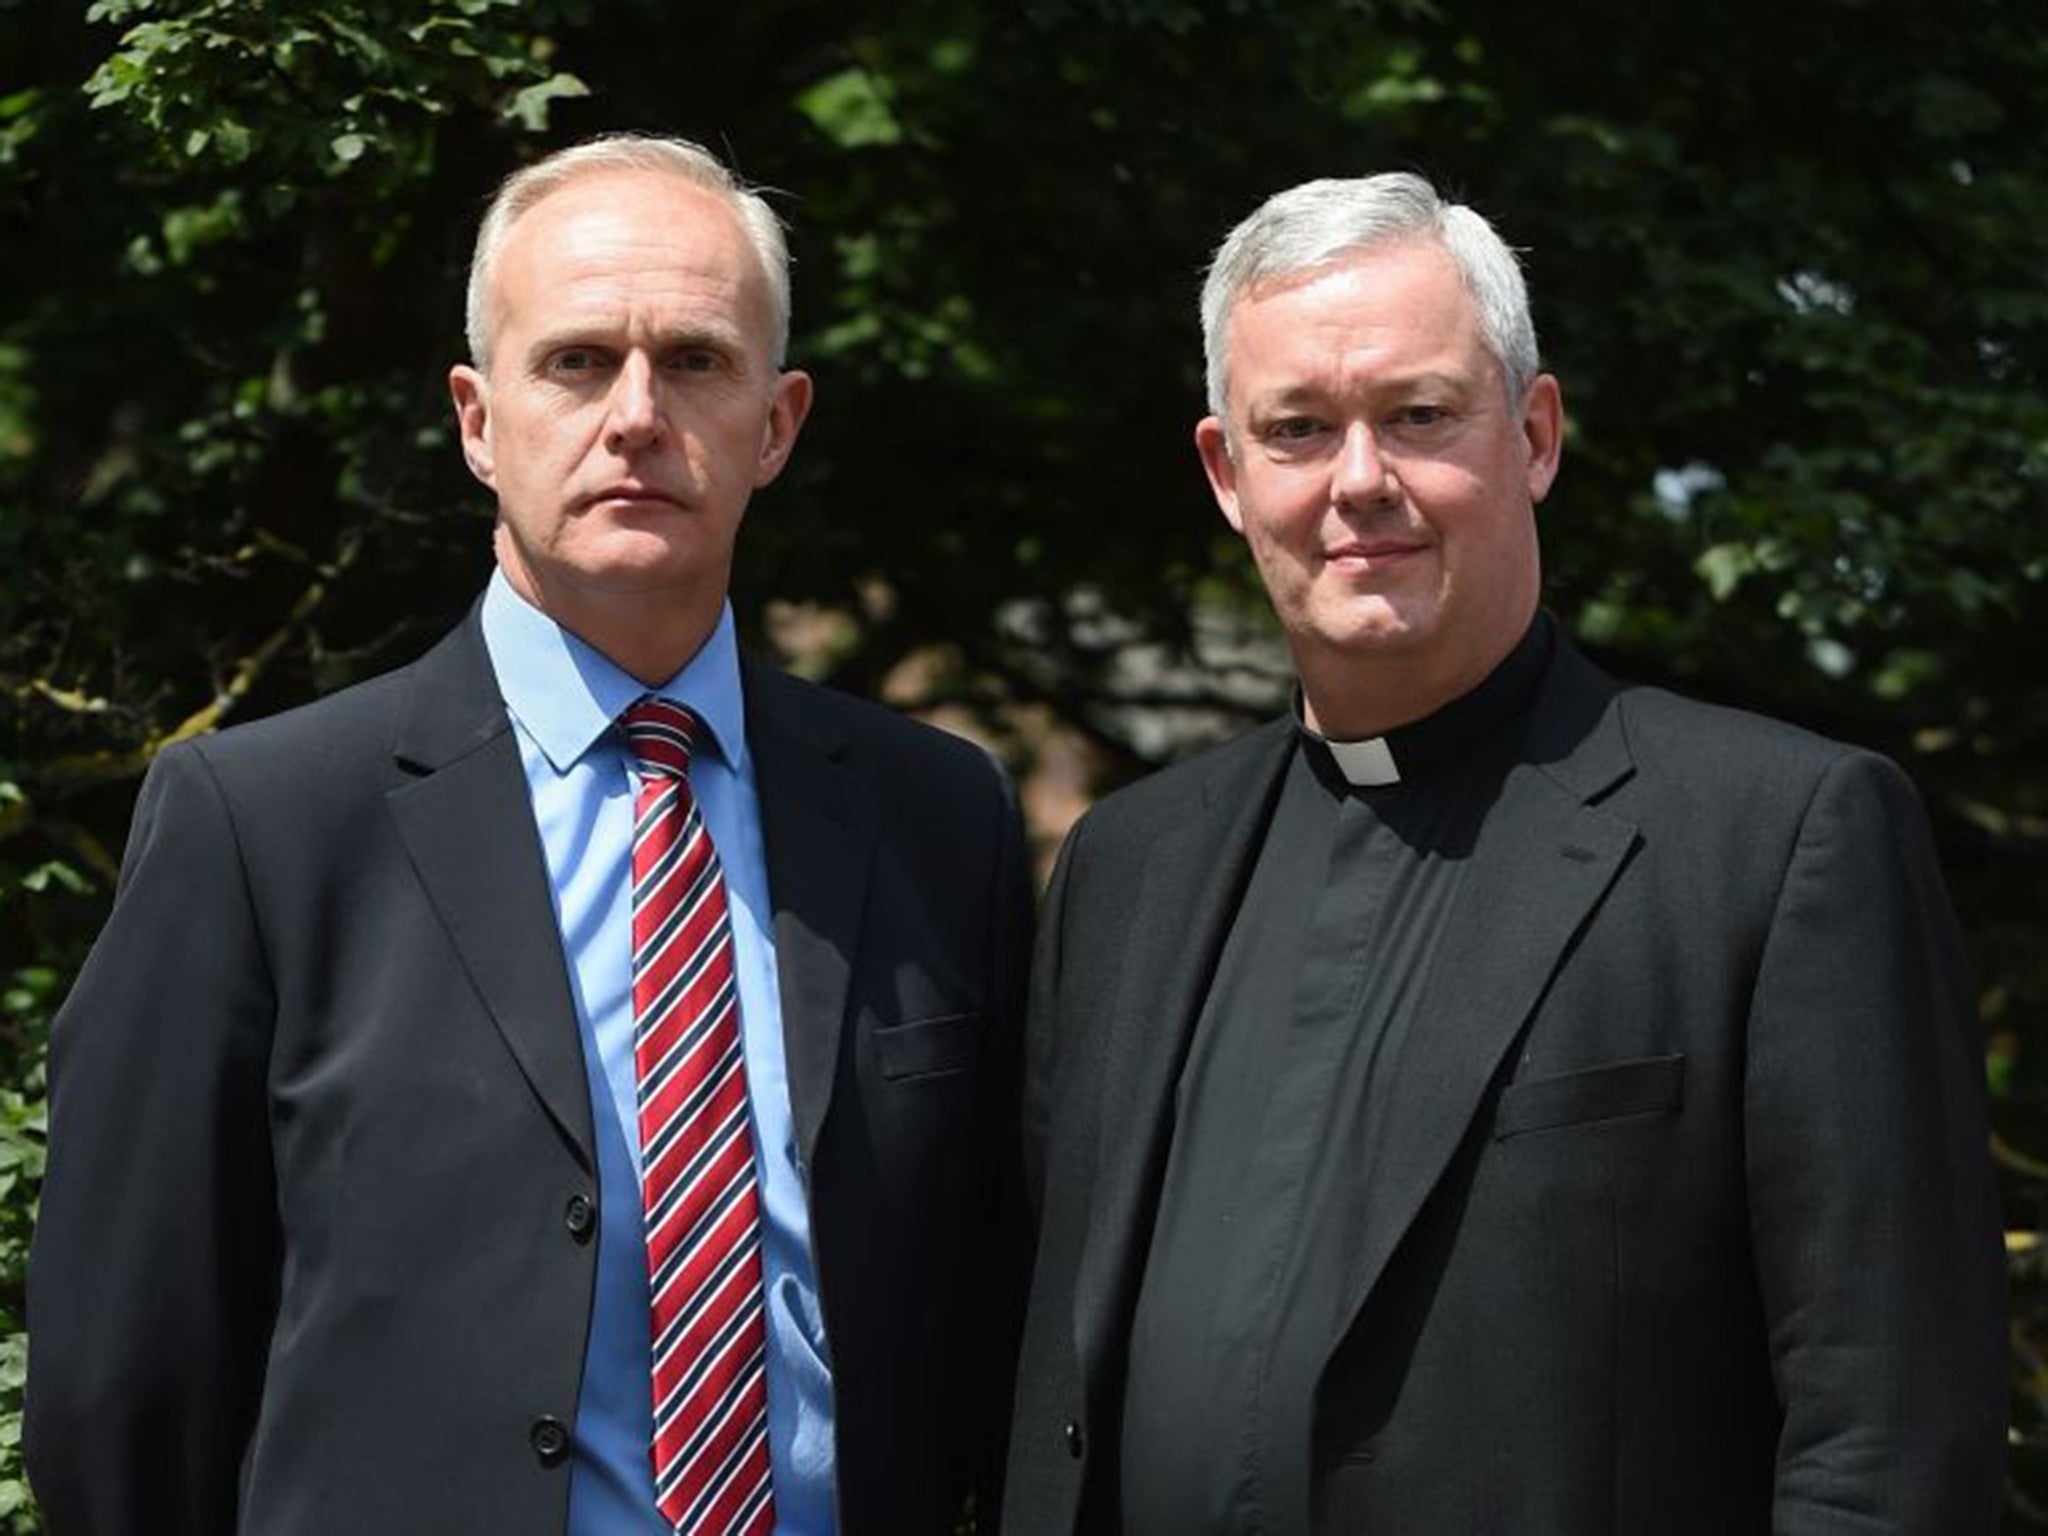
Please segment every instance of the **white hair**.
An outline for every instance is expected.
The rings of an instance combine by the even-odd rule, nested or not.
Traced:
[[[491,293],[496,266],[514,223],[543,199],[578,178],[602,172],[647,171],[674,175],[719,197],[733,210],[754,249],[769,287],[775,364],[781,366],[787,351],[790,320],[789,258],[782,222],[756,189],[748,187],[707,149],[685,138],[618,133],[596,137],[554,153],[508,176],[498,187],[480,225],[467,281],[466,332],[473,365],[487,374],[496,321],[491,312]]]
[[[1482,216],[1467,206],[1442,201],[1429,181],[1411,173],[1387,173],[1361,178],[1312,180],[1274,195],[1232,230],[1215,253],[1202,287],[1201,312],[1209,412],[1221,418],[1225,413],[1228,320],[1235,305],[1252,288],[1360,254],[1416,240],[1432,240],[1449,255],[1478,310],[1483,341],[1500,367],[1511,408],[1517,406],[1541,367],[1527,293],[1517,257]]]

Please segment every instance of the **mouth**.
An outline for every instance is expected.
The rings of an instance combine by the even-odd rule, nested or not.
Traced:
[[[1324,551],[1325,563],[1342,567],[1369,571],[1387,568],[1426,553],[1429,547],[1426,543],[1418,541],[1383,539],[1367,541],[1347,541]]]
[[[604,487],[582,498],[582,505],[587,509],[607,504],[637,507],[684,509],[684,504],[679,498],[658,488],[631,482],[622,482]]]

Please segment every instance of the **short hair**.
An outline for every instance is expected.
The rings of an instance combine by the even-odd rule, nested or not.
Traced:
[[[1466,206],[1444,202],[1427,179],[1397,171],[1362,178],[1313,180],[1275,194],[1232,230],[1216,251],[1202,287],[1201,312],[1209,411],[1224,416],[1228,321],[1235,305],[1249,289],[1353,256],[1416,240],[1432,240],[1449,255],[1478,310],[1483,340],[1501,369],[1510,405],[1517,404],[1539,371],[1539,353],[1525,284],[1517,257],[1483,216]]]
[[[508,176],[496,190],[480,224],[469,270],[466,298],[466,335],[473,365],[487,373],[493,328],[489,307],[490,289],[505,242],[517,220],[553,192],[584,176],[613,171],[648,171],[673,175],[717,196],[735,212],[754,250],[769,287],[775,363],[780,367],[786,355],[790,324],[789,256],[782,222],[758,190],[746,185],[705,147],[681,137],[621,133],[598,136],[558,151]]]

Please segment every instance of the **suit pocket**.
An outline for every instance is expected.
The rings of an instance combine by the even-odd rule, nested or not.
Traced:
[[[1682,1107],[1685,1057],[1681,1054],[1624,1061],[1559,1075],[1511,1083],[1503,1090],[1495,1114],[1493,1135],[1497,1140],[1528,1132],[1647,1114],[1673,1112]]]
[[[876,1027],[872,1034],[877,1063],[884,1077],[898,1082],[965,1071],[973,1064],[979,1045],[981,1014],[963,1013]]]

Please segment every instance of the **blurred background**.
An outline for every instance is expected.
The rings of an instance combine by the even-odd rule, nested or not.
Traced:
[[[2014,1288],[2011,1532],[2048,1527],[2048,298],[2048,11],[2035,0],[1552,0],[1220,0],[697,4],[660,0],[0,0],[0,1530],[39,1530],[18,1463],[23,1263],[41,1166],[46,1025],[106,910],[138,777],[165,742],[285,707],[410,658],[462,614],[488,574],[489,503],[461,466],[443,380],[461,351],[462,279],[482,201],[504,173],[562,143],[612,128],[687,134],[777,192],[796,254],[794,362],[815,374],[819,400],[790,473],[753,506],[734,598],[752,643],[810,674],[976,735],[1019,773],[1043,861],[1090,797],[1267,715],[1287,677],[1247,560],[1211,504],[1189,438],[1202,406],[1195,287],[1214,242],[1268,193],[1307,177],[1414,168],[1488,215],[1525,257],[1548,366],[1562,378],[1571,427],[1562,479],[1542,512],[1549,605],[1601,662],[1622,675],[1777,714],[1894,755],[1926,796],[1981,987]]]

